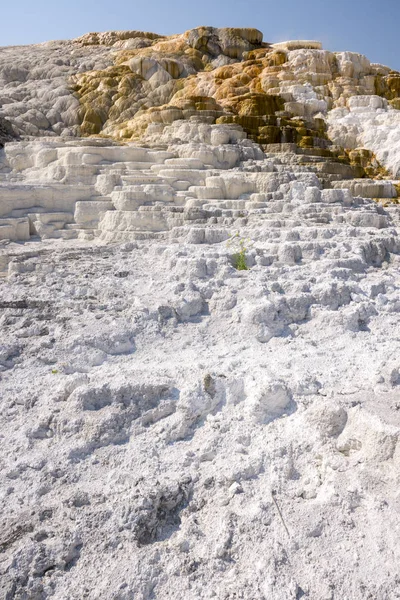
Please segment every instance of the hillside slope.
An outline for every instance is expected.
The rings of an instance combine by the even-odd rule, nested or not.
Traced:
[[[304,147],[329,149],[332,144],[343,149],[332,149],[345,157],[344,151],[362,147],[376,154],[379,161],[397,177],[400,167],[398,134],[400,99],[400,74],[384,66],[370,63],[366,57],[355,53],[324,51],[318,42],[291,42],[272,45],[262,41],[263,33],[254,29],[220,29],[202,27],[169,37],[134,31],[88,34],[75,40],[52,42],[31,46],[0,49],[0,115],[11,120],[18,133],[26,135],[83,135],[100,134],[123,140],[140,138],[146,133],[158,133],[163,124],[195,115],[209,122],[240,124],[255,141],[264,144],[292,142]]]
[[[336,600],[393,600],[400,598],[398,521],[400,472],[400,283],[399,192],[400,138],[399,75],[354,53],[332,53],[307,40],[268,45],[258,30],[201,28],[170,37],[135,31],[88,34],[76,40],[0,49],[0,181],[0,600]]]

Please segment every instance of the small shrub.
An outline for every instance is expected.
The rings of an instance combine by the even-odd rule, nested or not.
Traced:
[[[240,271],[244,270],[248,270],[248,265],[247,267],[245,252],[245,248],[243,248],[237,253],[233,256],[233,264],[234,268]]]
[[[232,237],[230,239],[228,243],[229,246],[231,241],[238,240],[239,246],[238,250],[232,257],[232,263],[234,268],[240,271],[249,270],[246,259],[246,251],[247,249],[245,245],[245,240],[239,237],[239,233],[237,233]]]

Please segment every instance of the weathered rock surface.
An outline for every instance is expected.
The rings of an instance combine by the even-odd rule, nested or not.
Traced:
[[[5,146],[3,145],[7,142],[12,141],[17,137],[15,133],[11,124],[5,119],[1,117],[0,118],[0,147]]]
[[[378,155],[379,161],[397,177],[400,168],[398,130],[400,99],[400,74],[387,67],[372,63],[364,56],[353,52],[331,52],[323,50],[319,42],[302,41],[268,44],[259,30],[201,27],[169,37],[138,31],[91,33],[75,40],[49,42],[33,46],[0,49],[0,117],[7,117],[21,135],[85,135],[102,134],[119,140],[140,139],[155,124],[162,125],[196,116],[205,121],[240,124],[251,138],[262,144],[293,143],[303,148],[316,148],[343,161],[351,162],[348,151],[360,147]]]
[[[297,226],[304,203],[302,182],[295,182],[288,215],[238,229],[246,241],[247,272],[233,268],[241,240],[234,237],[225,241],[222,227],[192,228],[188,232],[193,238],[134,242],[113,246],[74,241],[9,244],[1,250],[0,262],[10,275],[0,283],[1,367],[2,552],[1,579],[5,598],[231,598],[297,598],[301,592],[309,598],[395,598],[400,586],[394,575],[400,556],[396,531],[400,423],[398,418],[399,342],[393,334],[399,326],[400,297],[398,243],[395,231],[375,228],[375,211],[368,226],[319,222],[317,215]],[[328,194],[312,206],[337,209],[343,205]],[[352,219],[364,210],[348,208]],[[318,198],[318,187],[307,195]]]
[[[304,598],[323,600],[400,599],[398,522],[399,490],[400,281],[398,197],[399,144],[398,75],[354,53],[329,53],[313,40],[267,45],[258,30],[202,27],[170,38],[140,31],[92,33],[75,40],[0,50],[0,116],[7,119],[0,157],[0,508],[0,597],[5,600],[189,600],[296,600]]]

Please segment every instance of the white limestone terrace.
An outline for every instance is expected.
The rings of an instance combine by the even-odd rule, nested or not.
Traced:
[[[367,96],[356,96],[349,98],[346,107],[334,109],[329,112],[327,119],[329,136],[336,143],[350,149],[362,147],[369,149],[375,154],[380,163],[384,165],[393,175],[394,179],[400,179],[400,111],[391,107],[385,99],[374,95]]]
[[[274,46],[287,52],[287,65],[285,65],[285,77],[281,80],[270,78],[265,87],[271,93],[279,93],[287,100],[284,109],[303,117],[319,116],[327,121],[328,129],[328,136],[333,143],[348,149],[365,148],[373,152],[395,179],[400,179],[400,111],[389,105],[388,101],[375,93],[375,75],[387,75],[390,71],[389,67],[372,63],[364,56],[354,52],[339,52],[333,53],[322,49],[320,44],[313,42],[287,42]]]
[[[110,140],[74,138],[76,122],[64,127],[64,115],[50,138],[37,126],[40,136],[6,144],[0,151],[0,400],[0,564],[1,600],[300,600],[384,600],[400,598],[398,523],[400,456],[399,388],[400,384],[400,248],[398,208],[382,206],[372,198],[389,200],[397,195],[392,181],[351,180],[348,166],[293,152],[292,146],[265,154],[236,126],[204,124],[195,119],[150,127],[141,145],[115,143]],[[354,146],[365,135],[370,115],[396,115],[384,105],[376,105],[360,96],[357,105],[339,108],[332,125],[339,139],[352,120]],[[291,93],[316,107],[322,99],[296,87]],[[109,50],[98,45],[89,51],[106,65]],[[50,43],[42,52],[64,51],[63,43]],[[288,53],[306,52],[286,43]],[[246,269],[238,270],[238,256],[244,260]],[[21,104],[21,133],[26,126]]]
[[[385,600],[399,596],[398,516],[400,457],[399,384],[400,271],[398,234],[389,214],[370,201],[352,197],[347,190],[320,189],[316,173],[291,171],[290,164],[270,158],[211,175],[209,185],[193,185],[192,220],[150,239],[155,231],[136,230],[138,210],[115,210],[104,213],[128,219],[117,235],[140,238],[130,242],[48,239],[35,238],[23,244],[4,240],[0,246],[0,443],[1,583],[5,600],[133,600],[232,600],[280,600],[317,599]],[[248,270],[236,270],[235,255],[244,247]],[[107,226],[100,234],[115,241],[116,228]],[[209,170],[180,165],[179,170],[203,173]],[[164,163],[150,162],[158,170],[172,171]],[[50,199],[36,199],[47,211]],[[137,195],[120,201],[136,203]]]
[[[150,231],[167,230],[171,227],[163,221],[163,215],[155,213],[152,207],[162,206],[183,211],[186,199],[186,191],[195,184],[205,184],[206,176],[219,173],[218,168],[229,169],[239,164],[241,158],[263,157],[259,148],[245,140],[239,145],[218,145],[221,135],[228,141],[235,142],[245,137],[243,131],[231,127],[221,126],[214,128],[207,126],[209,135],[213,132],[213,146],[194,148],[189,145],[189,150],[201,157],[179,157],[179,151],[153,150],[132,145],[112,146],[100,140],[72,140],[68,141],[47,139],[42,141],[8,143],[0,153],[0,239],[27,240],[33,235],[71,239],[80,234],[84,237],[93,237],[100,220],[111,210],[117,210],[125,214],[126,229]],[[146,207],[150,214],[144,214]]]
[[[234,225],[254,227],[263,224],[288,229],[306,221],[334,223],[336,227],[351,225],[381,229],[386,227],[391,221],[377,204],[361,198],[353,199],[346,187],[365,195],[387,198],[396,197],[396,191],[391,182],[346,181],[334,180],[336,187],[343,186],[344,190],[323,190],[313,163],[296,164],[296,157],[289,155],[289,161],[277,155],[265,156],[257,145],[247,140],[240,127],[177,121],[160,133],[152,132],[148,138],[157,137],[164,149],[140,147],[133,145],[108,145],[104,140],[51,140],[8,143],[0,153],[0,239],[28,241],[31,237],[71,239],[100,239],[110,241],[122,241],[157,235],[181,235],[182,231],[198,229],[206,225],[212,229],[222,228],[224,237]]]
[[[274,49],[284,53],[287,59],[280,72],[272,75],[269,71],[259,76],[263,92],[280,95],[286,100],[285,109],[298,116],[307,118],[319,116],[327,121],[330,140],[347,148],[364,147],[374,152],[380,161],[397,179],[400,175],[399,111],[388,105],[386,100],[375,95],[375,77],[389,75],[390,67],[372,63],[364,56],[354,52],[332,52],[322,49],[320,42],[292,41],[273,45]],[[35,45],[0,48],[0,119],[7,119],[17,134],[23,136],[79,136],[79,125],[81,121],[81,108],[79,99],[73,91],[71,82],[74,75],[95,71],[99,72],[114,65],[115,54],[125,48],[140,48],[161,35],[126,31],[92,35],[99,38],[95,43],[88,39],[53,41]],[[144,88],[147,105],[154,106],[172,101],[166,90],[157,83],[157,90]],[[198,91],[211,96],[215,93],[215,83],[204,81]],[[113,136],[115,123],[110,118],[105,129]]]

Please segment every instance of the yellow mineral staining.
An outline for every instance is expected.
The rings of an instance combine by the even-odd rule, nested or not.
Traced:
[[[391,97],[387,99],[393,100],[400,98],[400,73],[394,72],[388,75],[386,79],[387,85],[389,92],[387,98],[390,94]]]
[[[375,76],[374,83],[375,92],[376,94],[385,98],[390,101],[390,103],[395,109],[400,109],[400,72],[391,71],[387,74],[379,74]]]
[[[379,203],[385,208],[391,205],[400,205],[400,195],[397,196],[399,197],[393,198],[384,198],[386,199],[378,198],[374,198],[374,202],[375,201]],[[400,186],[395,186],[396,188]]]
[[[262,94],[248,94],[234,98],[230,104],[230,105],[239,116],[255,116],[253,117],[268,115],[274,115],[278,111],[283,110],[284,104],[283,100],[278,96]]]
[[[80,98],[81,105],[81,109],[80,113],[82,117],[81,130],[81,135],[90,135],[99,134],[107,120],[109,113],[120,99],[127,95],[134,93],[138,89],[135,85],[135,77],[127,66],[120,66],[118,67],[111,67],[103,71],[95,71],[77,75],[72,79],[72,85],[74,90]]]
[[[89,34],[76,41],[82,44],[106,44],[111,45],[136,36],[151,41],[151,45],[121,50],[115,53],[115,68],[75,75],[72,84],[82,104],[82,114],[81,135],[103,134],[118,137],[142,135],[149,123],[156,122],[167,123],[176,118],[189,118],[199,112],[205,116],[217,119],[226,113],[228,120],[236,114],[237,120],[255,139],[260,137],[258,128],[267,126],[264,117],[284,108],[282,100],[277,101],[277,95],[266,95],[260,79],[268,68],[275,70],[285,62],[286,53],[271,50],[267,44],[262,44],[262,33],[255,29],[215,29],[207,27],[201,27],[181,35],[161,39],[139,32],[111,32],[104,34]],[[222,56],[227,62],[244,57],[248,60],[221,66],[212,64]],[[273,131],[273,139],[277,139],[277,132]]]
[[[178,38],[179,39],[173,38],[175,39],[168,39],[157,42],[153,47],[153,51],[163,54],[170,54],[183,53],[188,50],[187,46],[182,39]]]
[[[250,138],[264,145],[288,143],[296,144],[306,152],[312,149],[316,155],[333,157],[367,176],[386,177],[375,158],[356,150],[351,156],[330,151],[325,121],[319,114],[336,107],[346,107],[349,98],[355,95],[377,94],[386,98],[394,108],[400,109],[400,74],[380,65],[371,65],[365,57],[352,53],[335,53],[324,51],[318,42],[296,41],[270,45],[262,41],[262,33],[256,29],[198,27],[180,35],[164,36],[137,31],[92,33],[75,40],[76,44],[99,44],[113,46],[114,66],[104,70],[76,74],[70,82],[81,104],[80,113],[82,135],[103,135],[119,139],[137,139],[143,136],[151,123],[167,124],[177,119],[188,119],[195,116],[220,123],[233,123],[242,126]]]
[[[243,53],[252,50],[254,46],[261,46],[263,34],[259,30],[250,28],[226,28],[218,29],[210,27],[200,27],[188,31],[182,36],[191,47],[207,55],[217,56],[222,54],[231,59],[242,59]]]
[[[261,44],[263,36],[261,32],[255,29],[242,29],[228,28],[223,31],[221,38],[222,42],[221,47],[224,54],[231,58],[237,59],[241,58],[246,45],[243,41],[247,42],[253,45],[257,45]]]
[[[352,150],[347,153],[350,165],[354,167],[361,167],[363,170],[363,176],[374,179],[384,179],[390,177],[389,173],[378,161],[374,153],[366,149],[358,148],[359,149]]]

